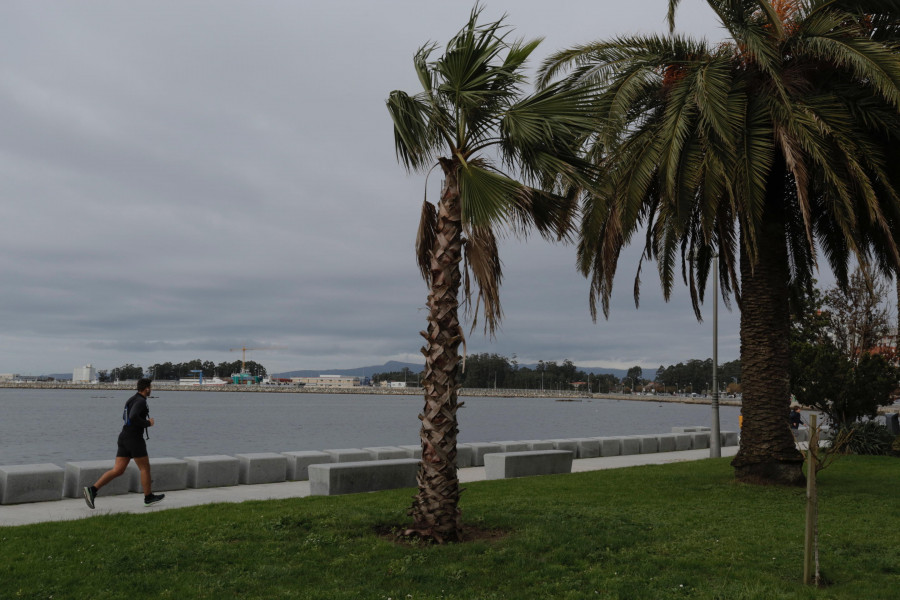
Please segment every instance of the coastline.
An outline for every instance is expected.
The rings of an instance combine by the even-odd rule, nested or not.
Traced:
[[[574,391],[477,388],[461,388],[457,394],[462,397],[545,398],[576,402],[594,399],[604,399],[624,401],[679,403],[686,404],[711,404],[711,398],[675,396],[645,396],[634,394],[622,394],[602,393],[590,394]],[[419,388],[341,387],[299,387],[287,385],[188,385],[154,384],[154,391],[224,392],[322,394],[400,395],[419,396],[423,391]],[[110,383],[78,384],[63,382],[44,382],[30,383],[0,382],[0,389],[53,389],[127,391],[133,390],[133,382],[125,383]],[[741,400],[720,398],[719,404],[723,406],[741,406]]]
[[[663,396],[646,396],[635,394],[598,393],[590,394],[574,391],[535,390],[524,389],[461,388],[457,394],[462,397],[544,398],[575,402],[597,399],[654,403],[671,403],[711,405],[712,399],[707,397]],[[396,395],[417,396],[422,394],[421,388],[340,387],[342,388],[312,387],[300,387],[285,385],[188,385],[154,384],[154,390],[161,391],[269,393],[315,394],[352,394],[382,396]],[[125,383],[110,383],[78,384],[62,382],[38,382],[34,383],[0,382],[0,389],[55,389],[129,391],[133,389],[133,382]],[[890,405],[878,408],[878,414],[900,413],[900,405]],[[719,405],[739,407],[743,404],[740,399],[720,398]],[[813,410],[808,407],[802,407],[806,410]]]

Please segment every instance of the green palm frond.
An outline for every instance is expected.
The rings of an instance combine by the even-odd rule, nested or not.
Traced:
[[[416,170],[424,168],[432,164],[436,155],[436,140],[429,118],[431,111],[430,107],[416,98],[412,97],[401,91],[395,91],[390,94],[387,104],[388,110],[394,123],[395,148],[398,160],[402,161],[408,170]]]
[[[489,228],[495,226],[503,226],[508,224],[509,209],[522,189],[522,184],[490,168],[487,162],[480,160],[474,160],[461,167],[458,173],[464,226],[474,228]]]

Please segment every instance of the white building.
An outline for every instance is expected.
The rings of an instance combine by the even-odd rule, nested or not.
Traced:
[[[90,364],[81,367],[76,367],[73,372],[73,383],[89,383],[97,381],[96,371],[92,365]]]
[[[292,383],[301,383],[308,387],[356,387],[360,386],[360,378],[352,376],[328,375],[321,375],[317,377],[291,377]]]

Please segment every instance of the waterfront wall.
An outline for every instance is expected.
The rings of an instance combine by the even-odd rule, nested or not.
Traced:
[[[220,392],[318,394],[404,395],[419,396],[423,394],[422,388],[389,388],[362,386],[356,387],[327,387],[280,385],[183,385],[154,383],[154,391]],[[711,398],[695,398],[679,396],[645,396],[634,394],[589,394],[577,391],[524,389],[460,388],[458,395],[465,397],[539,398],[553,398],[562,401],[582,401],[586,399],[607,399],[648,402],[672,402],[688,404],[711,404]],[[46,382],[24,383],[0,382],[0,388],[95,390],[122,391],[134,391],[134,383],[98,383],[90,384],[63,382]],[[719,398],[722,406],[741,406],[740,400]]]

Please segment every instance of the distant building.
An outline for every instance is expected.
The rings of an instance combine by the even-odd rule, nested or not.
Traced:
[[[96,371],[92,365],[89,364],[82,367],[76,367],[73,372],[72,383],[89,383],[98,381]]]
[[[0,374],[0,381],[4,381],[9,382],[13,381],[19,378],[19,375],[15,374]]]
[[[308,387],[357,387],[361,385],[359,377],[351,376],[329,375],[321,375],[317,377],[292,377],[291,381],[296,384],[302,384]]]

